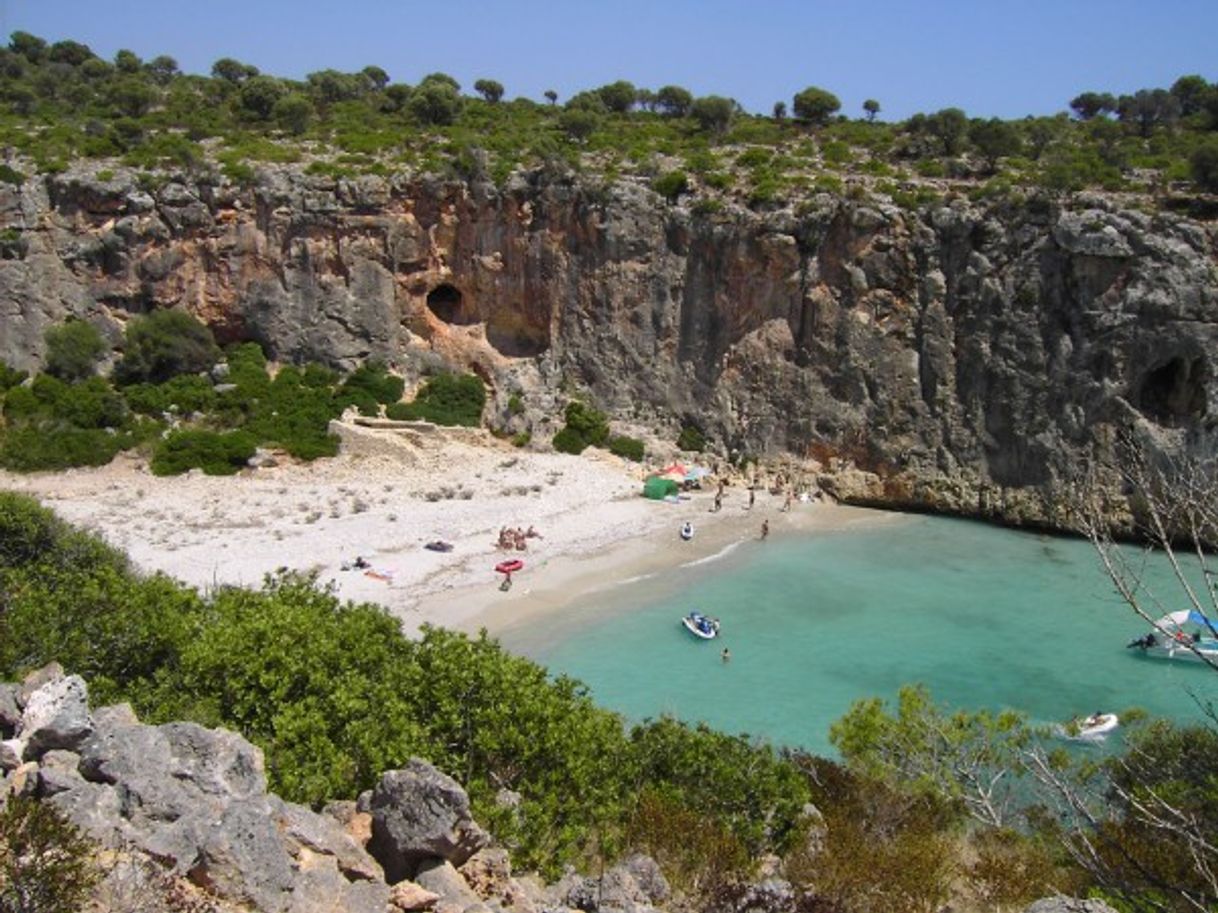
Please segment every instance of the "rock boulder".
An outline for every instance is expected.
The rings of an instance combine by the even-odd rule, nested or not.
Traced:
[[[370,801],[372,817],[372,836],[368,849],[381,864],[390,884],[413,876],[422,862],[435,857],[460,866],[479,849],[489,843],[489,836],[471,818],[467,794],[454,780],[420,759],[411,759],[406,768],[385,773],[373,791]]]

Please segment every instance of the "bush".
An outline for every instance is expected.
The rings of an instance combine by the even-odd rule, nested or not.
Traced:
[[[370,360],[361,365],[344,380],[340,389],[340,397],[350,394],[365,393],[378,403],[387,404],[398,402],[401,398],[404,391],[404,380],[389,373],[384,363],[377,360]],[[359,404],[360,399],[352,397],[351,402]]]
[[[62,325],[49,328],[45,335],[47,350],[45,371],[49,374],[62,380],[71,381],[83,379],[94,374],[97,362],[108,348],[99,333],[89,322],[70,320]]]
[[[400,420],[424,420],[447,426],[480,427],[486,399],[486,392],[482,381],[474,374],[440,374],[425,382],[411,403],[398,405],[387,412],[390,417]]]
[[[565,417],[566,427],[576,433],[585,441],[587,445],[599,447],[605,444],[609,436],[608,420],[605,414],[592,407],[577,401],[572,401],[566,406]]]
[[[179,474],[193,468],[201,468],[207,475],[231,475],[244,468],[256,450],[256,439],[246,431],[220,433],[203,430],[184,430],[173,432],[156,447],[150,466],[155,475],[170,475]]]
[[[614,455],[637,462],[642,462],[645,450],[642,440],[627,436],[613,436],[608,441],[608,449]]]
[[[682,171],[678,170],[665,173],[656,178],[651,185],[653,189],[670,203],[676,203],[680,196],[689,191],[689,183],[687,175]]]
[[[17,370],[11,367],[6,363],[0,361],[0,394],[23,383],[28,378],[28,372]]]
[[[207,371],[218,359],[220,354],[209,329],[184,310],[156,310],[146,316],[136,318],[127,326],[122,358],[115,367],[115,377],[122,384],[142,382],[161,383],[179,374]]]
[[[92,844],[53,805],[34,799],[14,795],[0,811],[0,910],[15,913],[73,913],[84,908],[99,874],[92,860]]]
[[[167,412],[176,411],[184,414],[213,411],[218,401],[213,383],[205,377],[193,374],[177,376],[161,384],[139,383],[124,388],[123,395],[130,409],[139,414],[158,417]]]
[[[564,427],[552,438],[552,446],[559,452],[574,455],[578,455],[589,446],[587,441],[577,432],[569,427]]]
[[[701,452],[705,450],[706,444],[706,440],[702,431],[697,427],[692,424],[683,426],[676,443],[678,448],[682,450]]]
[[[26,427],[6,430],[0,437],[0,465],[15,471],[56,471],[81,466],[99,466],[108,464],[128,442],[126,437],[101,429]]]

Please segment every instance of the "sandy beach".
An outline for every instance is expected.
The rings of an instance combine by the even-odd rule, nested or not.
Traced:
[[[285,461],[228,477],[152,475],[141,459],[124,454],[108,466],[53,474],[18,475],[0,472],[0,488],[29,493],[70,522],[100,534],[146,571],[161,571],[201,589],[227,585],[258,585],[265,576],[283,568],[313,573],[345,599],[380,603],[400,619],[409,633],[425,623],[472,631],[484,626],[493,633],[566,607],[583,594],[668,568],[712,558],[738,543],[758,539],[763,519],[769,522],[771,538],[797,530],[834,527],[861,522],[882,522],[886,514],[818,502],[794,503],[790,512],[781,511],[784,499],[759,489],[753,509],[740,479],[726,489],[722,511],[712,513],[713,489],[691,493],[675,504],[645,500],[640,494],[646,468],[591,449],[579,457],[521,451],[482,433],[441,433],[407,438],[373,430],[347,428],[340,456],[307,464]],[[495,546],[501,527],[537,530],[523,551],[504,552]],[[493,566],[511,556],[525,564],[505,593]],[[677,532],[687,519],[696,526],[693,542],[682,542]],[[423,545],[438,539],[452,544],[450,552],[430,551]],[[357,556],[370,566],[353,567]]]

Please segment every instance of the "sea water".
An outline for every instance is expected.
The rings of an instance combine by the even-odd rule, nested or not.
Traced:
[[[828,727],[861,698],[879,697],[893,707],[901,685],[921,682],[940,706],[965,709],[1016,709],[1037,725],[1134,707],[1183,722],[1202,719],[1197,701],[1218,701],[1218,673],[1200,664],[1148,658],[1125,645],[1149,629],[1117,595],[1089,543],[958,520],[912,515],[865,527],[747,541],[715,557],[670,572],[601,588],[559,616],[503,633],[504,646],[587,683],[595,700],[635,721],[667,714],[831,756]],[[722,620],[721,638],[703,642],[687,633],[678,620],[693,608]],[[1147,572],[1159,597],[1182,596],[1161,559]],[[1179,597],[1163,606],[1163,612],[1186,606]]]

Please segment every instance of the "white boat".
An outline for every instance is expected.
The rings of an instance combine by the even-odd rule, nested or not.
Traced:
[[[1199,611],[1186,609],[1170,613],[1154,622],[1154,630],[1128,643],[1126,647],[1139,649],[1146,656],[1162,658],[1201,661],[1203,657],[1218,663],[1218,628],[1213,621]]]
[[[1058,727],[1059,733],[1062,737],[1076,740],[1091,741],[1101,741],[1119,726],[1119,718],[1117,714],[1098,712],[1087,717],[1076,719]]]
[[[699,638],[708,640],[716,637],[721,629],[719,621],[696,611],[692,611],[681,619],[681,622],[690,633]]]

